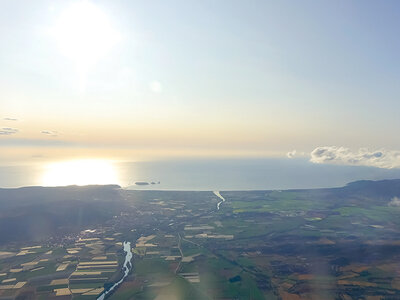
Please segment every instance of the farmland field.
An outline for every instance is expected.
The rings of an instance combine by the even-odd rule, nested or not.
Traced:
[[[400,230],[400,207],[391,203],[400,193],[400,180],[376,182],[354,182],[342,188],[313,190],[220,192],[225,201],[216,208],[221,199],[211,192],[128,191],[113,187],[119,191],[107,200],[86,200],[102,202],[102,207],[112,206],[111,215],[100,222],[97,217],[77,228],[53,227],[61,233],[56,236],[52,234],[36,239],[4,241],[0,248],[0,298],[37,299],[94,299],[122,277],[122,265],[124,260],[123,241],[131,242],[133,257],[133,267],[121,285],[108,295],[109,299],[338,299],[400,299]]]

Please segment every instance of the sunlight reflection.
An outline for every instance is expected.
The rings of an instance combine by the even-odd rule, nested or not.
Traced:
[[[104,160],[76,160],[72,161],[68,161],[49,164],[45,169],[42,179],[42,185],[47,186],[83,185],[96,184],[118,184],[118,178],[116,169],[111,161]]]

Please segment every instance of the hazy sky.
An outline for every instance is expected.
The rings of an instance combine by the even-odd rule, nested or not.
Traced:
[[[102,157],[125,160],[151,159],[155,157],[183,156],[285,156],[288,151],[297,150],[296,154],[309,153],[320,146],[333,146],[329,151],[346,147],[359,154],[359,148],[399,150],[400,145],[398,136],[400,103],[400,1],[117,1],[0,1],[0,164],[80,157]]]

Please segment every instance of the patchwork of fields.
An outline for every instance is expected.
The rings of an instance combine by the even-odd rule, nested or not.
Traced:
[[[44,299],[55,298],[60,299],[74,297],[94,298],[104,290],[105,283],[114,281],[119,275],[119,261],[123,255],[121,251],[122,245],[115,233],[109,236],[106,232],[101,233],[102,238],[85,238],[88,232],[82,232],[75,242],[67,247],[32,246],[20,248],[10,248],[7,257],[1,260],[0,289],[0,298],[6,298],[15,297]]]
[[[57,243],[33,243],[13,242],[0,247],[0,299],[94,299],[122,277],[121,268],[124,258],[122,243],[130,240],[133,254],[133,269],[119,287],[108,295],[109,299],[279,299],[287,300],[298,299],[400,299],[400,207],[392,204],[400,192],[400,181],[356,182],[342,188],[312,190],[219,192],[226,201],[217,206],[221,199],[211,192],[119,191],[119,195],[123,200],[123,209],[105,222],[94,225]]]

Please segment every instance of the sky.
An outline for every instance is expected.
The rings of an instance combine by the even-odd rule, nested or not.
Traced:
[[[26,1],[0,1],[0,165],[35,163],[45,161],[92,157],[126,161],[136,161],[170,157],[290,157],[305,156],[315,163],[357,164],[387,168],[400,167],[400,141],[398,137],[400,102],[400,3],[396,1],[125,1]]]

